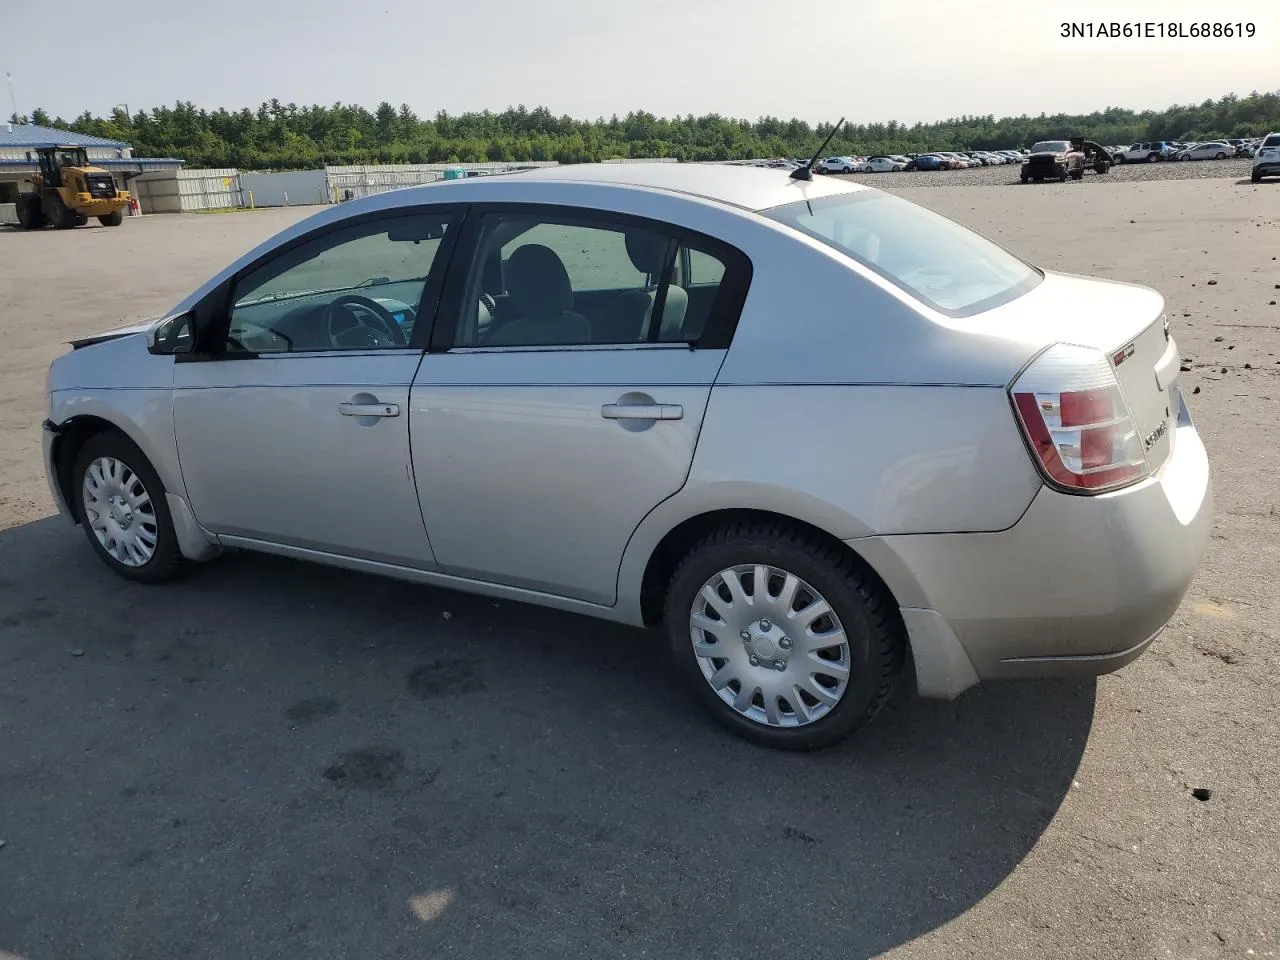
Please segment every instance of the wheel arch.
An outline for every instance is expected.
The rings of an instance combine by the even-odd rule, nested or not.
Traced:
[[[191,560],[207,560],[219,552],[217,541],[200,526],[188,505],[180,478],[169,475],[171,469],[177,466],[165,461],[146,441],[145,433],[135,426],[131,429],[115,419],[95,413],[82,413],[67,418],[53,428],[54,436],[49,455],[50,463],[57,486],[72,522],[78,525],[83,521],[81,499],[76,493],[73,469],[80,452],[90,440],[105,433],[116,433],[137,447],[160,478],[181,555]]]
[[[719,527],[745,521],[769,522],[785,526],[830,545],[834,549],[852,558],[859,568],[876,581],[898,607],[898,602],[887,582],[872,565],[846,542],[818,523],[772,509],[752,506],[734,506],[702,511],[686,517],[668,529],[647,552],[638,584],[625,595],[620,589],[620,597],[635,598],[638,618],[646,627],[660,623],[667,590],[672,576],[681,559],[703,538]]]
[[[141,396],[150,391],[138,391],[131,399],[143,405],[139,410],[142,422],[128,415],[128,411],[118,406],[106,404],[91,394],[76,395],[74,403],[58,404],[56,395],[51,423],[55,434],[50,456],[59,485],[75,521],[79,523],[78,508],[71,473],[78,453],[91,438],[107,431],[119,433],[139,449],[158,475],[167,493],[185,499],[185,490],[176,461],[176,451],[166,447],[166,439],[171,446],[174,442],[171,434],[152,437],[143,425],[156,419],[156,413]],[[166,418],[162,416],[153,425],[157,430]]]
[[[82,521],[81,498],[75,495],[73,469],[76,459],[86,443],[93,437],[109,431],[120,433],[136,444],[137,440],[117,424],[100,416],[88,414],[74,416],[57,425],[51,451],[51,458],[59,490],[68,508],[72,522],[78,524]]]

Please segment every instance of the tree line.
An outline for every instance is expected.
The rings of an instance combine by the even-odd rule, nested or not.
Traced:
[[[683,162],[812,155],[832,126],[767,116],[753,121],[714,115],[662,118],[643,110],[590,121],[555,115],[544,107],[450,114],[443,111],[426,120],[405,104],[380,103],[374,110],[352,104],[299,106],[274,99],[254,109],[208,110],[185,101],[128,114],[118,106],[105,118],[86,112],[69,121],[40,109],[11,119],[130,142],[139,156],[180,158],[192,167],[234,167],[244,169],[306,169],[331,164],[554,160],[569,164],[615,158],[675,157]],[[1033,141],[1081,135],[1108,145],[1144,140],[1206,140],[1220,137],[1259,136],[1280,128],[1280,92],[1253,93],[1158,110],[1136,111],[1115,107],[1085,115],[962,116],[932,123],[880,123],[844,125],[826,153],[864,155],[1029,146]]]

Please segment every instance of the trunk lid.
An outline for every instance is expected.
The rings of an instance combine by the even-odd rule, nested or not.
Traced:
[[[1153,471],[1166,461],[1172,449],[1176,406],[1171,395],[1180,370],[1180,354],[1168,328],[1164,297],[1155,290],[1138,285],[1058,273],[1047,273],[1043,282],[1026,295],[972,319],[974,331],[1024,342],[1036,351],[1057,341],[1095,348],[1105,353],[1127,400],[1139,438]]]

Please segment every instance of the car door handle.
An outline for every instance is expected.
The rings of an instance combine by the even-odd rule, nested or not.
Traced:
[[[339,413],[344,416],[355,417],[397,417],[401,414],[398,404],[374,402],[342,402],[338,404]]]
[[[610,403],[602,406],[601,411],[602,418],[617,420],[678,420],[683,418],[683,406],[674,404],[628,404]]]

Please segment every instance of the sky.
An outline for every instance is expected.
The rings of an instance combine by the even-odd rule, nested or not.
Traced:
[[[19,114],[40,107],[69,119],[87,109],[100,116],[123,103],[133,111],[186,99],[208,109],[253,107],[274,97],[285,103],[408,103],[421,117],[522,104],[588,120],[643,109],[662,116],[711,113],[752,119],[768,116],[830,122],[933,121],[966,114],[1083,113],[1115,106],[1145,109],[1280,88],[1280,0],[1080,0],[1052,5],[1039,0],[842,0],[805,4],[792,0],[137,0],[114,6],[90,0],[0,0],[0,37],[48,37],[51,17],[97,33],[97,19],[109,10],[113,48],[67,38],[67,56],[52,65],[46,42],[0,44],[0,72],[11,73]],[[1063,39],[1062,22],[1254,23],[1254,36],[1241,39]],[[4,89],[3,116],[13,110]]]

